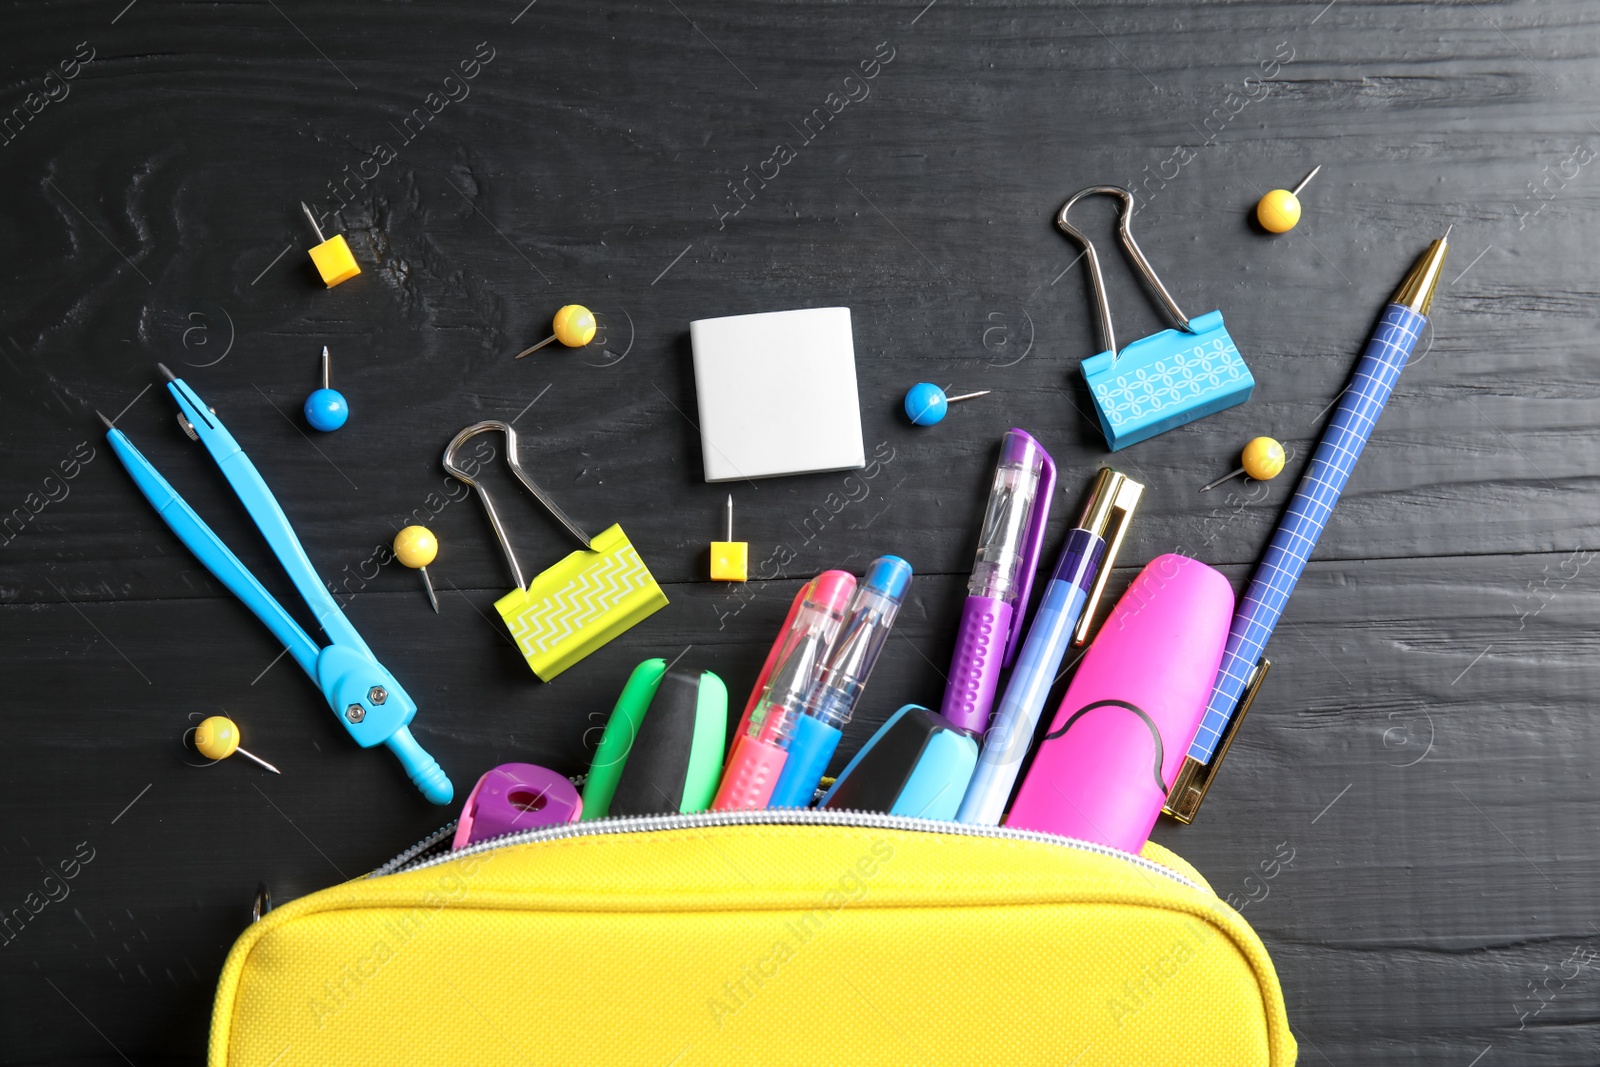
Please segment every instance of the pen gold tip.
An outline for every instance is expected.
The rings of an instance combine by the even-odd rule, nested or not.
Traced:
[[[1445,235],[1435,240],[1416,262],[1397,290],[1391,302],[1403,305],[1425,316],[1429,313],[1447,253],[1450,228],[1447,228]]]

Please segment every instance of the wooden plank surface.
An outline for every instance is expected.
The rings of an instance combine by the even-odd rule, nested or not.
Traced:
[[[578,773],[631,664],[683,651],[745,693],[799,579],[893,550],[919,573],[847,749],[904,701],[937,702],[998,434],[1016,424],[1040,435],[1061,464],[1067,499],[1050,526],[1052,551],[1104,452],[1075,364],[1100,348],[1078,252],[1050,222],[1065,196],[1090,183],[1143,183],[1136,235],[1187,313],[1221,309],[1259,384],[1251,403],[1135,446],[1113,461],[1150,486],[1113,589],[1160,551],[1188,550],[1243,584],[1386,297],[1426,241],[1455,226],[1431,333],[1401,381],[1273,644],[1274,674],[1199,822],[1156,832],[1243,906],[1276,960],[1305,1063],[1572,1064],[1600,1061],[1600,968],[1558,981],[1600,944],[1595,788],[1597,383],[1592,352],[1600,15],[1587,3],[839,4],[167,4],[11,4],[0,39],[0,117],[24,109],[1,145],[0,295],[0,716],[0,906],[11,910],[84,845],[78,877],[0,950],[0,1063],[193,1062],[201,1057],[215,975],[261,879],[283,900],[373,867],[449,817],[423,803],[386,755],[356,751],[273,640],[157,521],[106,448],[94,409],[108,413],[278,594],[288,586],[203,453],[177,433],[153,363],[180,371],[244,443],[358,628],[420,701],[415,730],[458,782],[511,758]],[[866,446],[881,459],[863,494],[834,475],[704,485],[686,325],[698,317],[831,304],[852,308]],[[528,467],[583,525],[624,524],[674,603],[549,686],[531,681],[491,610],[511,581],[479,506],[445,477],[438,456],[457,428],[485,418],[515,419]],[[222,707],[287,774],[185,766],[184,728]],[[365,273],[331,292],[315,282],[299,200],[330,206],[334,182],[348,182],[337,218]],[[735,590],[701,581],[729,488],[753,559],[788,558],[773,580]],[[442,615],[432,616],[413,572],[368,561],[413,516],[439,533]],[[1111,208],[1090,204],[1122,343],[1165,325],[1110,245]],[[1258,432],[1297,446],[1289,472],[1268,488],[1195,495]],[[311,435],[297,416],[326,343],[354,415],[339,434]],[[511,361],[572,300],[594,306],[606,328],[595,347]],[[539,569],[567,550],[560,531],[495,474],[525,568]],[[1269,239],[1247,217],[1259,194],[1320,164],[1297,231]],[[928,431],[906,425],[898,398],[916,380],[991,391]],[[878,64],[868,90],[808,137],[802,124],[866,60]],[[740,199],[731,190],[782,144],[795,158]]]

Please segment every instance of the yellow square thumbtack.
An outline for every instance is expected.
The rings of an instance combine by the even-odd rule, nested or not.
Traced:
[[[343,235],[337,233],[330,239],[325,238],[311,209],[302,200],[301,205],[320,243],[308,252],[326,286],[331,288],[359,274],[360,270]]]
[[[748,543],[733,541],[733,501],[730,493],[726,503],[726,519],[727,541],[711,541],[710,577],[713,581],[747,582],[748,568]]]

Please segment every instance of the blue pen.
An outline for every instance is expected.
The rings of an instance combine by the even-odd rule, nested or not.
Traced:
[[[957,815],[957,822],[996,826],[1003,814],[1048,695],[1075,630],[1087,634],[1078,622],[1092,613],[1084,611],[1093,587],[1097,598],[1105,583],[1096,579],[1110,572],[1116,550],[1145,486],[1110,468],[1101,468],[1078,525],[1071,530],[985,738],[979,760]],[[1107,553],[1107,532],[1112,533],[1113,549]]]
[[[803,714],[794,718],[791,737],[777,739],[789,751],[767,806],[772,807],[808,807],[833,755],[888,636],[912,576],[912,567],[902,558],[890,554],[873,561],[855,590],[844,622],[829,649]]]

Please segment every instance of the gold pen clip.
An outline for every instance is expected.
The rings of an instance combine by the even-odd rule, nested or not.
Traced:
[[[1106,544],[1099,569],[1072,637],[1073,647],[1081,647],[1088,642],[1097,610],[1135,510],[1146,486],[1107,466],[1100,470],[1085,507],[1079,527],[1102,537]]]
[[[1186,825],[1192,822],[1214,779],[1217,771],[1237,735],[1238,730],[1261,688],[1271,665],[1269,660],[1262,656],[1248,680],[1235,711],[1230,718],[1220,742],[1209,763],[1201,763],[1191,757],[1186,756],[1170,790],[1162,812]]]

